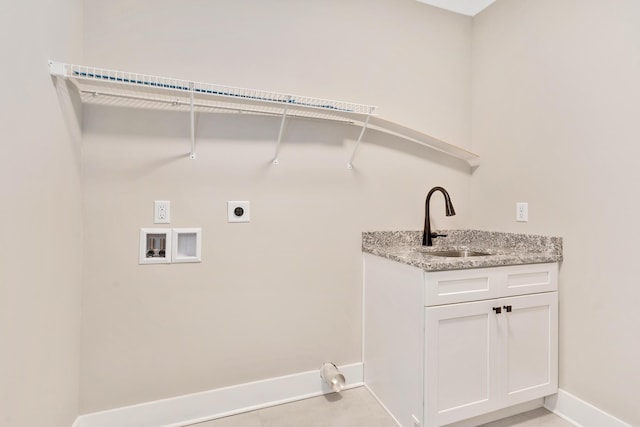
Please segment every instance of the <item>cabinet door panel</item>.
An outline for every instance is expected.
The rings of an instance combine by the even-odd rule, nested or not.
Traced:
[[[546,292],[557,291],[557,280],[558,270],[557,263],[548,263],[544,264],[536,264],[505,267],[501,269],[501,283],[500,296],[505,297]]]
[[[501,387],[505,405],[511,405],[555,393],[557,389],[557,292],[502,299],[504,305],[512,307],[511,312],[505,313],[499,319],[501,334],[501,345],[500,358],[503,369],[501,379]]]
[[[499,403],[497,391],[498,384],[496,380],[498,327],[493,307],[496,301],[482,301],[476,302],[426,308],[425,353],[425,418],[427,427],[443,425],[497,409]]]
[[[499,276],[495,268],[486,268],[482,269],[456,270],[451,271],[425,272],[425,306],[430,306],[466,302],[496,298],[499,296],[500,284]]]

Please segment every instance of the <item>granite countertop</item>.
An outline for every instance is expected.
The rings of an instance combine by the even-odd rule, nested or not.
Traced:
[[[477,230],[437,230],[437,234],[444,234],[448,236],[435,238],[433,247],[422,247],[422,231],[379,231],[362,233],[362,251],[368,253],[420,268],[426,271],[437,271],[541,263],[562,261],[562,238],[534,235],[483,231]],[[429,251],[447,250],[449,249],[460,250],[465,249],[487,253],[490,255],[461,258],[457,257],[445,257],[429,255]]]

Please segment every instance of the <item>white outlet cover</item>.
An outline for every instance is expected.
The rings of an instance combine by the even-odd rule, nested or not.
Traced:
[[[519,222],[528,222],[528,203],[526,202],[517,202],[516,205],[516,221]]]
[[[228,215],[228,222],[232,223],[241,222],[250,222],[250,201],[228,201],[227,207]]]
[[[154,203],[154,224],[170,224],[170,201],[166,200],[156,200]]]

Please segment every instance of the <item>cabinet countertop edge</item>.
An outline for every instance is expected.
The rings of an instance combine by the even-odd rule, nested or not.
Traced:
[[[562,238],[536,235],[481,231],[483,230],[439,230],[437,234],[443,234],[447,236],[436,239],[432,250],[458,250],[465,249],[488,253],[490,255],[465,257],[445,257],[432,255],[427,252],[422,252],[423,248],[421,244],[422,231],[384,231],[362,232],[362,252],[368,253],[428,271],[440,271],[556,262],[562,261]]]

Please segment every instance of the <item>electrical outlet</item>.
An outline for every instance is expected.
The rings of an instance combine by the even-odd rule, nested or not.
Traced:
[[[228,222],[250,222],[250,201],[228,201]]]
[[[170,223],[170,201],[160,201],[156,200],[154,204],[154,223],[159,224],[166,224]]]
[[[519,202],[517,203],[516,204],[516,221],[519,222],[528,222],[528,203],[526,202]]]

